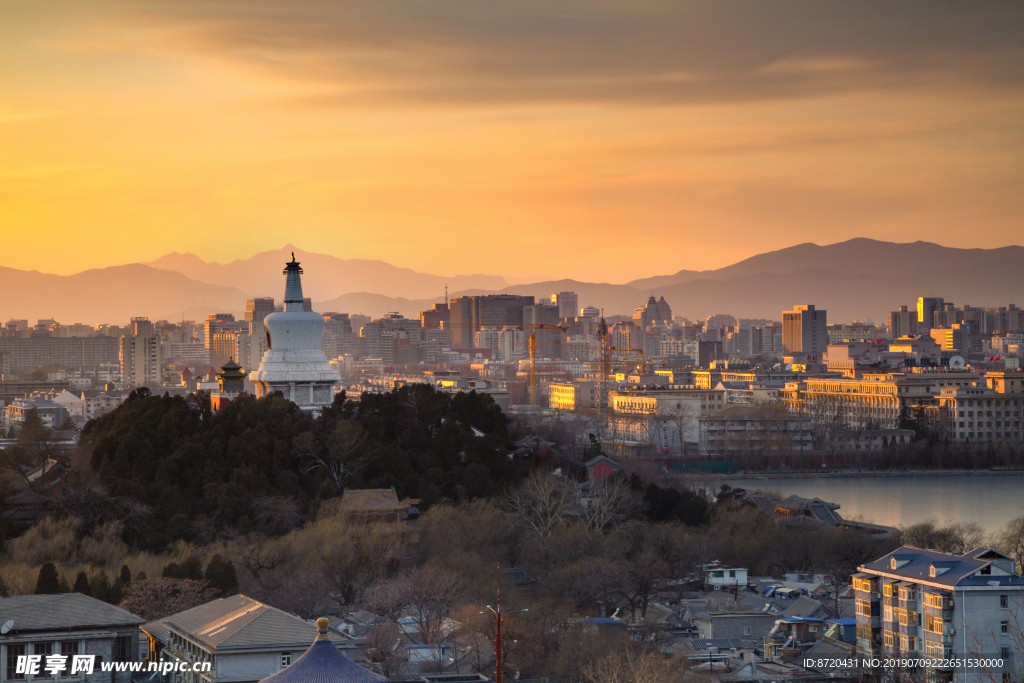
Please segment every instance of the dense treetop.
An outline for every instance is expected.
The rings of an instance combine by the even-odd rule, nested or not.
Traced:
[[[346,488],[394,488],[400,498],[420,498],[426,507],[443,499],[459,500],[491,495],[518,480],[519,473],[507,456],[509,439],[505,415],[490,397],[474,392],[449,395],[423,385],[412,385],[384,394],[366,394],[359,403],[346,401],[343,393],[317,420],[278,394],[259,399],[244,394],[221,411],[212,412],[208,395],[202,392],[185,397],[154,396],[143,390],[135,393],[119,408],[84,425],[82,440],[92,446],[91,466],[113,496],[130,496],[151,507],[162,529],[150,528],[149,541],[135,539],[142,545],[160,546],[177,538],[188,538],[204,519],[210,529],[282,531],[310,515],[322,500],[339,495]]]

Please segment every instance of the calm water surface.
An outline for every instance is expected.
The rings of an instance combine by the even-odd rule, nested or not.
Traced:
[[[892,526],[907,526],[926,520],[976,522],[988,533],[1001,530],[1009,520],[1024,516],[1024,473],[1010,473],[997,475],[860,477],[837,478],[765,479],[750,478],[726,481],[731,486],[781,491],[783,496],[817,497],[840,505],[839,513],[845,518],[859,518],[865,521]]]

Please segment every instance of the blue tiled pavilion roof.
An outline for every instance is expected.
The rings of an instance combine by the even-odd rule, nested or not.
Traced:
[[[317,622],[320,634],[306,652],[288,667],[266,678],[262,679],[261,683],[384,683],[388,679],[357,664],[344,655],[327,637],[327,619],[322,619]]]

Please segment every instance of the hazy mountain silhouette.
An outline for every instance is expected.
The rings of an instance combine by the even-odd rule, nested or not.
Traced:
[[[451,295],[506,293],[532,295],[539,301],[548,299],[553,291],[576,291],[580,305],[602,307],[607,315],[630,314],[652,295],[664,296],[676,314],[699,320],[714,313],[729,313],[738,317],[781,319],[781,311],[799,303],[812,303],[827,310],[830,322],[870,319],[880,322],[901,304],[913,305],[919,296],[941,296],[957,305],[992,306],[1024,303],[1024,247],[1014,246],[992,249],[957,249],[924,242],[898,244],[866,239],[856,239],[832,245],[803,244],[751,257],[727,267],[710,271],[683,270],[673,275],[645,278],[623,285],[557,280],[510,286],[499,276],[475,275],[446,278],[395,267],[380,261],[347,260],[293,249],[303,266],[305,294],[313,298],[315,310],[360,313],[376,317],[393,310],[410,317],[442,300],[446,281]],[[0,267],[0,286],[9,295],[0,299],[0,318],[55,318],[64,323],[124,323],[133,315],[146,315],[153,319],[202,319],[208,312],[242,312],[247,296],[271,296],[279,301],[283,290],[282,266],[293,250],[288,245],[282,250],[261,253],[247,260],[223,264],[208,263],[191,254],[170,254],[148,264],[132,264],[61,276]]]
[[[164,317],[173,312],[193,308],[204,310],[244,310],[246,294],[235,287],[224,287],[195,281],[178,272],[155,269],[140,263],[84,271],[70,276],[64,276],[0,267],[0,290],[8,294],[0,299],[0,319],[28,319],[32,325],[39,318],[53,318],[64,324],[127,323],[132,316]]]
[[[281,272],[285,261],[294,253],[304,269],[303,284],[304,294],[316,300],[327,300],[348,292],[373,292],[389,297],[419,298],[436,296],[438,301],[443,299],[446,284],[451,291],[470,288],[499,289],[509,285],[503,277],[487,275],[460,275],[448,277],[417,272],[407,268],[400,268],[378,260],[346,259],[305,251],[291,245],[278,250],[262,252],[248,259],[223,264],[206,262],[193,254],[171,253],[144,265],[179,272],[194,280],[224,286],[237,287],[252,296],[271,296],[279,300],[283,294],[284,281]]]

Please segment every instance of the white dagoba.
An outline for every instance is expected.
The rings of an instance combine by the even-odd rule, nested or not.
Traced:
[[[334,401],[335,385],[341,382],[340,374],[331,367],[322,350],[324,323],[323,317],[315,312],[304,310],[301,276],[303,272],[293,253],[283,272],[287,276],[284,298],[284,311],[270,314],[264,320],[268,346],[258,369],[248,375],[256,388],[256,397],[262,397],[277,391],[303,409],[317,412]]]

